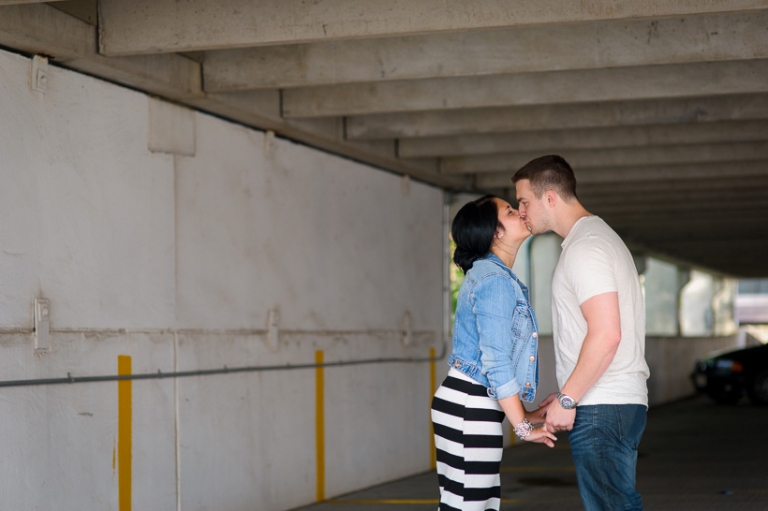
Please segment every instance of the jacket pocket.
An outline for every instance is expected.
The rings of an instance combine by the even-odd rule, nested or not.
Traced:
[[[515,308],[512,327],[512,333],[514,337],[513,341],[527,340],[534,330],[534,324],[532,315],[529,304],[518,302]]]

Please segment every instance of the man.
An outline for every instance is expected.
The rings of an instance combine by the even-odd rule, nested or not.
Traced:
[[[645,316],[643,295],[632,256],[620,237],[599,217],[591,215],[581,204],[576,195],[576,181],[570,165],[561,156],[549,155],[532,160],[514,175],[520,214],[534,235],[552,231],[564,238],[561,255],[553,276],[552,287],[552,316],[557,378],[560,392],[549,396],[540,404],[546,427],[551,431],[568,431],[582,501],[586,510],[642,510],[641,498],[635,487],[637,449],[646,423],[648,367],[645,360]]]

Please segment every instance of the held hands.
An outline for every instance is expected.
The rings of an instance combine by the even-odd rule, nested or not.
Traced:
[[[554,448],[554,443],[557,439],[554,434],[543,427],[538,428],[534,428],[528,436],[523,439],[527,442],[546,444],[549,448]],[[541,408],[525,413],[525,418],[534,426],[544,424],[543,412]]]
[[[576,413],[576,409],[564,409],[557,400],[557,393],[552,393],[539,404],[539,409],[532,413],[538,413],[544,420],[544,429],[554,432],[561,431],[568,431],[572,430]]]
[[[547,430],[546,427],[539,427],[541,428],[536,428],[526,437],[523,439],[527,442],[536,443],[541,443],[551,448],[554,448],[554,443],[557,439],[555,435]]]

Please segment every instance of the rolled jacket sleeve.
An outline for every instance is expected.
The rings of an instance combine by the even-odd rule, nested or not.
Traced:
[[[495,399],[502,399],[519,393],[521,388],[516,379],[513,357],[513,326],[517,300],[517,295],[514,283],[506,276],[498,274],[490,274],[483,279],[474,290],[472,304],[477,323],[482,370],[490,383],[489,395]]]

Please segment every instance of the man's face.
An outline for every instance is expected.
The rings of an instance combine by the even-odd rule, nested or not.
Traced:
[[[519,215],[527,224],[534,235],[542,234],[550,230],[548,215],[544,207],[543,200],[544,194],[541,198],[537,198],[531,187],[529,180],[523,179],[516,182],[516,193],[519,206]]]

